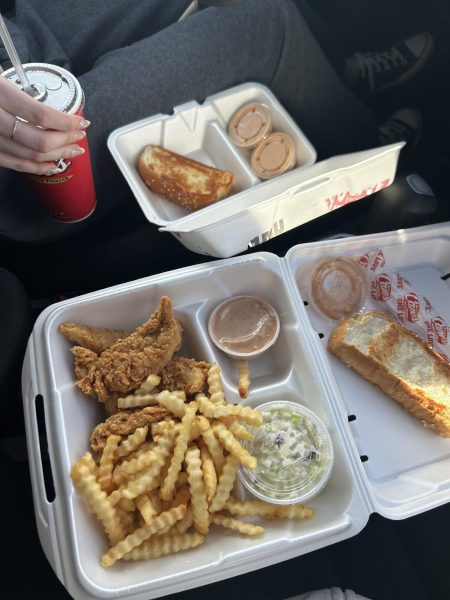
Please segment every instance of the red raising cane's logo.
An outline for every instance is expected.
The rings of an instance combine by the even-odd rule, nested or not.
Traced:
[[[439,316],[431,320],[432,327],[437,339],[440,344],[444,345],[447,343],[448,339],[449,327]]]
[[[404,296],[405,310],[405,316],[406,320],[412,323],[417,322],[419,318],[420,305],[419,300],[416,294],[411,292]]]
[[[380,301],[385,301],[391,297],[392,289],[392,285],[389,277],[385,274],[381,274],[372,281],[371,287],[371,296],[373,300]]]
[[[369,255],[367,254],[360,256],[358,261],[360,265],[366,268],[368,267],[369,263]]]
[[[329,211],[331,211],[353,202],[360,200],[388,186],[391,182],[389,178],[373,185],[369,185],[360,190],[361,191],[352,192],[348,190],[344,192],[340,192],[325,199],[325,202]]]

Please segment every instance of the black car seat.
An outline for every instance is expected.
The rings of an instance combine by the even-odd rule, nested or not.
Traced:
[[[0,397],[2,401],[2,406],[7,409],[8,419],[2,419],[0,426],[0,436],[10,435],[18,431],[11,431],[18,428],[23,429],[23,421],[20,394],[20,376],[22,363],[28,337],[32,328],[32,314],[31,305],[24,287],[17,277],[7,270],[0,268],[0,331],[1,339],[0,362]]]

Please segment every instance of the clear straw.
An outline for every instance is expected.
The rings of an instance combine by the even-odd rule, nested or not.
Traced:
[[[180,21],[186,18],[192,14],[198,11],[198,0],[193,0],[179,18],[178,21]]]
[[[0,14],[0,37],[8,54],[13,66],[25,92],[31,96],[36,95],[26,75],[12,40],[1,13]]]

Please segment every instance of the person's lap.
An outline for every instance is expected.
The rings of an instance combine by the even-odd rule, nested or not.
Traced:
[[[73,73],[78,76],[91,69],[95,62],[104,54],[113,50],[127,46],[154,34],[177,20],[189,4],[191,0],[131,0],[109,0],[105,2],[93,2],[89,0],[78,0],[64,3],[59,10],[55,10],[56,3],[51,0],[16,0],[14,19],[19,28],[24,28],[29,31],[28,37],[38,46],[44,48],[41,32],[45,28],[45,35],[52,38],[61,48],[70,64]],[[43,58],[29,58],[37,62]]]
[[[322,156],[366,147],[374,140],[372,134],[375,130],[370,112],[346,90],[321,52],[297,10],[288,1],[248,0],[236,6],[225,9],[207,9],[130,46],[113,51],[101,57],[90,71],[79,78],[87,95],[87,118],[91,116],[96,135],[93,141],[93,160],[99,170],[108,131],[127,123],[157,113],[170,113],[174,106],[190,100],[202,101],[205,97],[245,81],[257,81],[269,86],[305,131]],[[336,118],[324,124],[324,117],[330,113],[330,96],[336,109]]]

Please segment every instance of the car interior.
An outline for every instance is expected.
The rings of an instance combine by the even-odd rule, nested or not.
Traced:
[[[3,482],[1,495],[3,544],[2,597],[9,600],[22,600],[34,594],[53,600],[71,598],[45,558],[36,530],[22,404],[20,376],[27,341],[39,314],[47,307],[59,301],[151,275],[215,260],[188,250],[171,234],[162,232],[145,218],[126,183],[117,193],[124,197],[119,207],[102,221],[59,239],[18,239],[13,235],[0,238],[0,304],[8,319],[0,355],[0,389],[4,411],[0,424],[0,471]],[[422,111],[423,134],[408,164],[400,164],[396,178],[390,187],[282,234],[246,251],[243,256],[259,250],[283,257],[293,245],[336,237],[355,236],[449,221],[450,141],[450,5],[447,0],[339,0],[316,0],[315,7],[321,18],[334,32],[346,53],[383,48],[420,31],[432,33],[435,49],[430,62],[414,79],[390,93],[368,101],[380,122],[399,107],[412,106]],[[271,566],[166,597],[171,600],[246,598],[280,600],[305,592],[334,586],[352,590],[372,600],[443,600],[450,597],[450,581],[447,575],[450,528],[450,509],[447,503],[409,518],[392,520],[373,513],[363,530],[354,537]],[[403,184],[408,174],[420,175],[433,192],[423,200],[422,213],[405,215],[397,207],[411,202],[411,191]],[[46,446],[46,433],[42,413],[40,437],[48,500],[52,497],[52,472]]]

